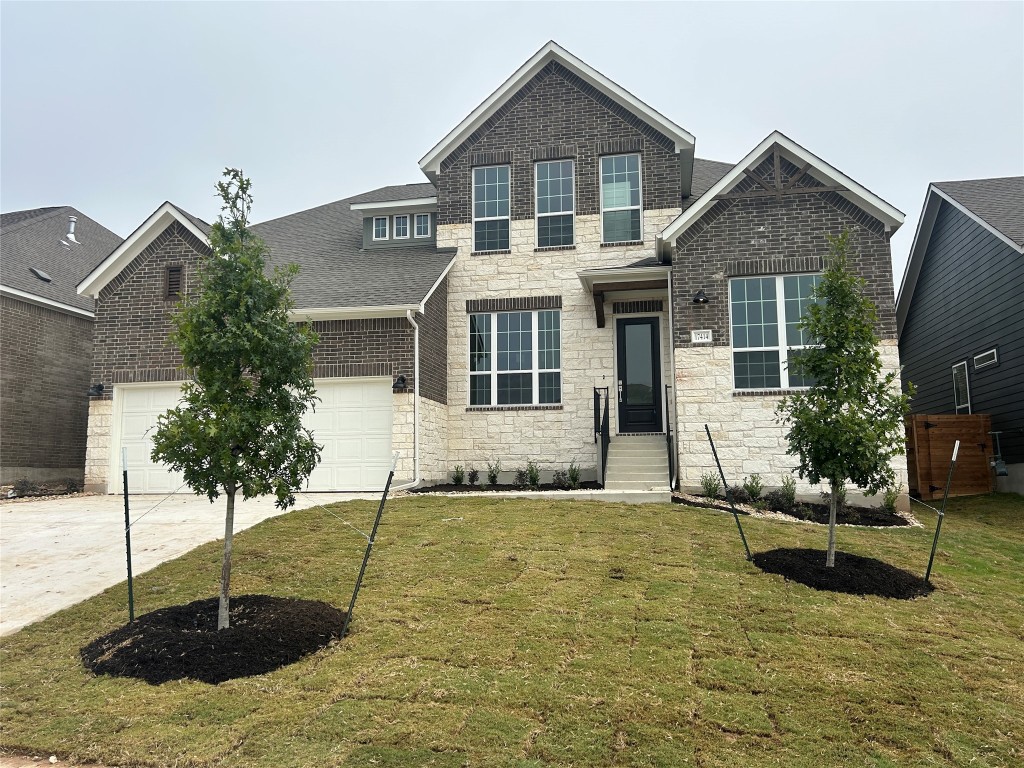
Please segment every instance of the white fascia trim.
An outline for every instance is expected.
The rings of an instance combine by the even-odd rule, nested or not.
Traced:
[[[439,172],[442,159],[486,121],[502,104],[551,61],[558,61],[591,85],[629,109],[674,140],[676,153],[683,149],[692,149],[695,142],[694,136],[573,55],[553,41],[549,41],[457,126],[427,153],[419,162],[420,169],[426,174]]]
[[[592,292],[594,284],[609,282],[623,282],[662,277],[668,278],[671,272],[671,266],[651,266],[649,267],[631,267],[581,270],[577,274],[587,293]]]
[[[436,206],[437,202],[437,197],[428,197],[426,198],[420,198],[380,202],[372,202],[351,204],[349,209],[356,211],[400,208],[407,207],[413,207],[422,208],[426,206]]]
[[[77,286],[77,293],[97,298],[101,290],[110,282],[137,256],[147,247],[154,237],[176,220],[181,224],[209,248],[209,241],[206,235],[184,216],[169,202],[165,202],[151,215]]]
[[[940,189],[932,185],[929,190],[932,191],[944,200],[975,221],[1002,241],[1019,253],[1024,254],[1024,247],[1018,244],[959,202],[945,193]]]
[[[894,233],[906,219],[904,214],[823,160],[799,145],[778,131],[774,131],[728,172],[725,176],[663,230],[661,237],[665,242],[670,244],[703,215],[714,204],[716,196],[725,192],[741,180],[745,169],[752,169],[766,157],[773,144],[777,143],[789,154],[801,162],[810,165],[815,171],[815,178],[846,187],[850,193],[840,193],[847,197],[853,196],[871,213],[879,218]]]
[[[95,319],[95,313],[75,307],[7,286],[0,285],[0,294],[8,295],[26,302],[54,309],[79,316],[91,319]]]
[[[405,317],[409,311],[415,312],[420,310],[420,304],[404,304],[402,305],[393,305],[358,307],[324,307],[296,309],[289,312],[289,320],[294,322],[338,320],[347,319],[359,319]]]
[[[453,267],[455,262],[455,258],[452,258],[439,277],[428,291],[421,302],[418,311],[421,313],[425,313],[425,305]]]

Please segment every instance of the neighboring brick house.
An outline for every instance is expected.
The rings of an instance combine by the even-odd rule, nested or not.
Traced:
[[[801,312],[827,249],[825,235],[852,230],[856,267],[879,305],[879,331],[887,367],[897,366],[889,239],[904,219],[900,212],[782,134],[773,133],[737,164],[695,159],[693,136],[554,43],[547,44],[420,160],[429,183],[386,188],[258,225],[277,263],[299,263],[296,319],[312,319],[323,337],[315,356],[318,386],[334,387],[341,402],[389,420],[373,445],[357,445],[358,422],[324,454],[332,466],[349,459],[366,468],[358,488],[379,485],[382,470],[375,457],[400,450],[399,478],[410,483],[443,481],[457,464],[482,470],[497,459],[507,471],[535,461],[547,474],[575,463],[613,488],[668,489],[667,432],[674,431],[673,464],[679,484],[693,487],[710,465],[703,424],[716,431],[726,471],[735,479],[759,471],[770,486],[794,466],[772,412],[781,393],[800,383],[786,378],[788,312]],[[149,245],[171,226],[188,229],[188,216],[168,205],[168,218],[144,226],[81,286],[97,299],[98,322],[121,357],[116,367],[98,370],[114,398],[92,402],[98,423],[113,416],[113,433],[97,437],[90,449],[93,483],[104,484],[114,460],[107,443],[123,444],[128,412],[155,418],[154,382],[181,378],[165,348],[166,301],[140,297],[166,282],[162,270],[182,262],[186,289],[190,263]],[[594,437],[607,404],[612,460],[605,471],[603,444]],[[337,490],[357,487],[330,469],[310,487]],[[366,408],[346,384],[362,382],[382,396]],[[201,223],[193,222],[193,239],[180,239],[197,253],[206,247]],[[117,309],[129,289],[134,316]],[[384,398],[401,375],[407,387]],[[153,262],[149,273],[134,260]]]
[[[71,479],[80,484],[83,478],[88,410],[88,397],[93,325],[93,301],[76,293],[77,283],[122,240],[118,236],[72,207],[58,206],[1,214],[0,219],[0,483],[12,483],[22,479],[41,483]]]
[[[1024,177],[1010,177],[933,183],[929,186],[897,302],[896,315],[903,380],[915,384],[916,394],[912,402],[914,412],[930,414],[978,413],[991,415],[992,430],[998,431],[1002,457],[1009,474],[996,477],[997,489],[1024,493],[1024,237]]]

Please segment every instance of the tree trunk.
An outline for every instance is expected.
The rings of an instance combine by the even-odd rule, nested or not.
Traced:
[[[233,486],[227,489],[227,508],[225,524],[224,550],[223,555],[218,617],[218,631],[229,627],[229,594],[232,547],[235,490]]]
[[[830,502],[829,525],[828,542],[826,563],[826,567],[834,567],[835,553],[835,539],[837,516],[840,482],[832,478],[830,481]]]

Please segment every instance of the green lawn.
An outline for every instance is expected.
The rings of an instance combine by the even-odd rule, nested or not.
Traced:
[[[154,687],[134,680],[92,677],[79,663],[78,647],[128,620],[124,585],[2,640],[2,747],[125,766],[637,766],[1007,766],[1024,764],[1024,506],[1019,495],[951,501],[932,579],[938,590],[926,599],[895,601],[819,592],[760,572],[745,561],[731,516],[676,506],[638,506],[500,499],[403,498],[389,503],[348,639],[273,674],[211,686],[186,681]],[[365,542],[334,518],[317,509],[275,518],[235,537],[233,592],[267,593],[347,603]],[[220,547],[212,543],[136,579],[138,612],[216,595]],[[916,508],[926,529],[839,529],[839,548],[923,573],[936,518]],[[753,551],[783,546],[825,547],[825,527],[744,519]],[[335,512],[368,531],[376,505],[364,502],[335,507]]]

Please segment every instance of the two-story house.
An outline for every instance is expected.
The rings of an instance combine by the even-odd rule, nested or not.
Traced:
[[[879,330],[886,365],[897,366],[889,239],[904,219],[899,211],[789,138],[774,132],[736,164],[696,159],[694,136],[565,50],[549,42],[419,161],[428,183],[389,187],[255,226],[278,263],[298,263],[296,320],[310,320],[322,339],[314,354],[321,404],[310,420],[326,450],[310,486],[312,490],[373,489],[381,484],[392,449],[400,451],[399,479],[410,484],[444,481],[455,465],[484,469],[488,461],[512,471],[533,460],[547,473],[575,463],[613,488],[668,489],[671,472],[683,487],[694,486],[711,464],[703,424],[718,434],[725,470],[737,479],[758,471],[771,486],[794,466],[773,413],[780,394],[803,383],[788,375],[787,358],[804,343],[796,327],[827,252],[826,235],[851,230],[858,269],[879,308]],[[183,373],[166,341],[172,284],[187,291],[194,261],[207,247],[205,224],[166,203],[80,285],[80,291],[96,298],[98,334],[94,378],[108,386],[90,405],[98,427],[90,444],[88,476],[93,487],[107,487],[120,446],[129,446],[129,465],[163,491],[179,483],[147,458],[145,431],[174,399]],[[611,441],[607,469],[604,441],[594,437],[605,425]]]

